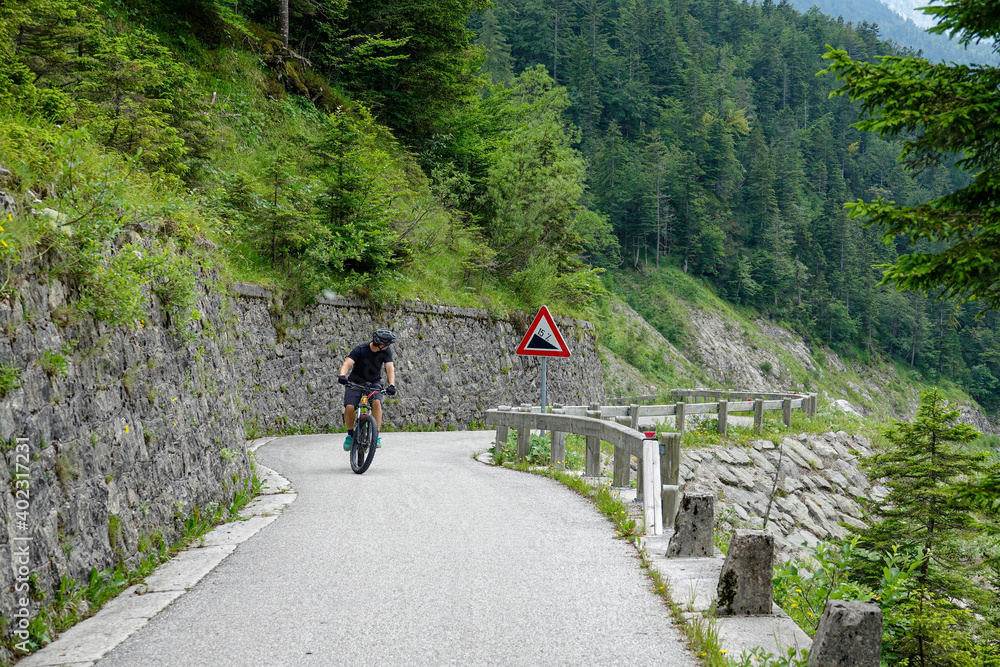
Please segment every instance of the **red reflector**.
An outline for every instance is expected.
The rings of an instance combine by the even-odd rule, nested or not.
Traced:
[[[656,437],[656,433],[654,432],[644,432],[644,435],[648,438],[654,438]]]

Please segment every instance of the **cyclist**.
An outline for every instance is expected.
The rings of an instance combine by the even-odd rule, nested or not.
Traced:
[[[371,341],[357,346],[350,352],[340,368],[338,382],[344,386],[349,382],[357,384],[376,383],[381,381],[382,368],[384,364],[388,385],[384,388],[384,393],[391,396],[396,393],[393,357],[390,345],[396,341],[396,336],[389,329],[378,329],[373,333]],[[345,391],[344,403],[345,409],[344,418],[348,431],[344,443],[344,450],[349,451],[353,442],[354,429],[356,416],[356,406],[360,403],[362,390],[348,386]],[[371,401],[372,411],[380,432],[382,421],[382,392],[374,394]],[[377,447],[381,447],[381,437],[377,442]]]

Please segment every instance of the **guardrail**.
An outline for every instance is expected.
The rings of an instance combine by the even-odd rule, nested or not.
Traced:
[[[598,477],[601,473],[601,442],[607,442],[614,447],[614,470],[613,485],[618,486],[630,486],[630,457],[635,456],[638,460],[637,500],[642,502],[647,535],[660,535],[665,524],[672,529],[677,506],[680,453],[680,434],[666,433],[651,437],[631,426],[601,418],[601,412],[587,410],[581,415],[563,412],[541,413],[539,406],[522,406],[518,408],[502,406],[485,412],[485,424],[497,427],[495,458],[503,444],[507,442],[510,428],[517,431],[516,460],[523,461],[530,453],[530,434],[532,430],[549,431],[551,444],[550,466],[565,469],[566,452],[565,437],[568,432],[586,437],[585,462],[585,475]]]
[[[700,404],[724,401],[730,403],[763,400],[767,402],[774,401],[793,400],[795,409],[800,407],[813,417],[816,413],[817,403],[817,394],[809,392],[761,392],[697,389],[675,389],[670,391],[671,397],[675,403],[680,402]],[[654,402],[664,400],[660,395],[640,395],[631,397],[618,397],[609,399],[610,407],[620,407],[638,404],[642,407],[655,407]],[[804,404],[797,401],[804,401]]]
[[[553,405],[550,412],[542,413],[540,407],[523,404],[516,408],[505,406],[486,411],[485,424],[496,427],[496,442],[498,447],[507,442],[509,430],[514,429],[518,434],[516,457],[519,462],[526,459],[530,451],[530,434],[532,430],[551,431],[551,467],[566,468],[565,434],[574,433],[586,437],[585,472],[586,476],[599,476],[601,472],[600,442],[608,442],[614,447],[613,486],[626,488],[631,482],[631,456],[638,458],[637,500],[643,502],[647,534],[659,534],[664,525],[672,529],[679,496],[680,443],[688,415],[708,414],[716,416],[719,432],[725,434],[728,428],[728,414],[752,411],[755,431],[762,431],[764,412],[781,410],[784,424],[790,428],[792,409],[800,409],[810,417],[816,414],[817,394],[768,394],[764,396],[750,392],[723,392],[708,390],[675,390],[677,397],[715,398],[725,395],[736,400],[722,399],[709,403],[687,403],[680,401],[672,405],[641,405],[634,403],[627,406],[591,404],[575,406]],[[674,416],[676,433],[661,433],[653,439],[638,429],[641,417],[658,417]]]
[[[552,412],[582,416],[594,411],[599,418],[615,420],[621,423],[630,423],[634,428],[638,429],[638,418],[673,416],[675,420],[674,430],[680,433],[685,431],[687,417],[691,415],[713,415],[717,420],[717,430],[724,435],[728,431],[728,414],[743,412],[752,412],[754,417],[754,429],[758,432],[762,431],[764,412],[781,410],[783,423],[790,428],[792,410],[800,410],[810,417],[815,416],[817,409],[817,394],[767,394],[778,398],[768,399],[752,392],[709,392],[714,394],[735,397],[731,399],[721,399],[715,402],[690,403],[682,401],[666,405],[642,405],[635,403],[626,406],[614,405],[564,406],[556,404]],[[716,398],[706,393],[710,390],[674,390],[684,397]],[[637,419],[631,420],[634,415]]]

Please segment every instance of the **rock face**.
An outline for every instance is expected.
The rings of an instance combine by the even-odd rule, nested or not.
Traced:
[[[773,597],[773,578],[774,542],[772,536],[762,531],[740,530],[736,531],[731,540],[718,583],[716,614],[722,616],[766,615],[772,613]]]
[[[808,658],[808,667],[876,667],[880,664],[882,633],[882,611],[877,605],[857,601],[829,600],[821,617]]]
[[[862,509],[856,499],[884,492],[880,487],[873,488],[858,466],[858,457],[871,454],[870,443],[863,437],[840,432],[820,435],[802,435],[784,438],[780,446],[766,440],[753,441],[750,447],[722,447],[699,449],[682,449],[681,476],[687,484],[710,488],[716,495],[716,515],[731,527],[763,529],[774,537],[778,557],[783,560],[803,555],[803,544],[811,546],[822,540],[845,537],[849,532],[841,523],[863,527]]]
[[[242,285],[227,295],[221,287],[201,290],[196,308],[202,316],[185,337],[169,326],[167,314],[152,303],[153,320],[133,330],[94,322],[74,309],[75,293],[54,278],[34,276],[15,284],[12,296],[0,301],[0,476],[9,481],[0,492],[0,565],[0,615],[11,618],[18,608],[14,588],[22,583],[10,566],[13,546],[28,544],[32,616],[51,601],[63,575],[85,587],[92,569],[102,570],[121,563],[135,564],[149,545],[176,540],[195,507],[203,515],[231,501],[238,481],[250,474],[245,438],[271,431],[341,428],[343,388],[337,385],[337,372],[348,351],[382,325],[393,328],[400,338],[394,347],[399,395],[386,408],[387,426],[468,427],[487,409],[501,403],[538,402],[539,362],[512,354],[530,320],[494,318],[483,311],[416,304],[378,309],[342,298],[327,299],[299,312],[287,312],[264,290]],[[548,363],[548,401],[578,404],[604,400],[600,361],[589,322],[557,320],[574,356]],[[4,381],[4,370],[16,369],[14,381]]]
[[[671,537],[666,556],[671,557],[712,557],[714,550],[713,530],[714,526],[714,500],[712,494],[691,494],[685,493],[674,523],[674,533]]]

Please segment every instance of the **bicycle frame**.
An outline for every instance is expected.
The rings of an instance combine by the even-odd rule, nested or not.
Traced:
[[[371,401],[373,397],[381,392],[381,385],[362,385],[348,382],[348,387],[361,390],[360,399],[356,407],[355,426],[356,431],[350,452],[351,468],[357,474],[361,474],[366,471],[371,464],[377,445],[379,424],[371,413]]]
[[[358,412],[357,417],[361,417],[363,415],[368,414],[371,408],[369,402],[374,395],[381,393],[377,390],[375,390],[366,395],[363,392],[358,407]]]

